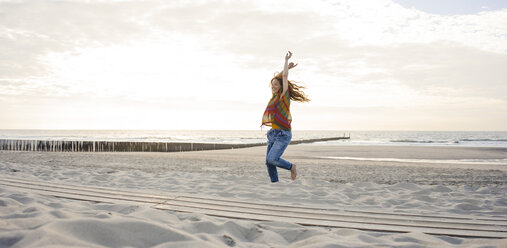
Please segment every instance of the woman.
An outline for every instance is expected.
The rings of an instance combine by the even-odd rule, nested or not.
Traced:
[[[262,125],[271,126],[267,134],[268,141],[267,145],[266,162],[268,173],[272,182],[278,182],[278,176],[277,167],[290,170],[292,180],[296,180],[297,174],[296,165],[281,158],[283,153],[289,144],[292,137],[291,128],[290,100],[305,102],[309,101],[308,97],[300,90],[305,87],[296,85],[295,83],[288,80],[288,70],[293,68],[298,64],[287,63],[293,54],[289,51],[285,57],[285,62],[283,72],[276,75],[271,81],[272,97],[267,106],[262,119]]]

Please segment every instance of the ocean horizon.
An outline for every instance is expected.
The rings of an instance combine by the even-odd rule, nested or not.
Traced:
[[[201,143],[234,144],[245,144],[265,142],[267,137],[265,135],[269,128],[261,130],[62,130],[28,129],[0,129],[0,139],[25,140],[50,140],[73,141],[118,141],[141,142],[178,142]],[[318,142],[316,144],[341,145],[376,145],[421,146],[460,146],[483,147],[507,147],[507,131],[379,131],[327,130],[294,130],[293,135],[293,140],[319,139],[324,138],[350,136],[350,139]]]

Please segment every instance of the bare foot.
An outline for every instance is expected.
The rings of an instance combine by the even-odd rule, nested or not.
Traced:
[[[292,168],[290,169],[291,173],[291,176],[292,180],[295,180],[297,176],[297,174],[296,165],[294,164],[292,164]]]

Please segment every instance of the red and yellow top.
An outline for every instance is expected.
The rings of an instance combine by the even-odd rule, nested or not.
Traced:
[[[275,129],[280,129],[290,131],[291,129],[291,122],[292,120],[290,112],[290,98],[288,90],[283,96],[279,97],[279,94],[273,94],[273,96],[270,100],[263,115],[262,121],[262,125],[270,126]]]

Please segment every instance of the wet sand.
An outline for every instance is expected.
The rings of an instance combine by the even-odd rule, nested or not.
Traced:
[[[393,184],[403,182],[423,184],[458,185],[482,186],[491,185],[503,185],[507,183],[507,164],[495,164],[440,163],[381,161],[341,159],[328,159],[324,157],[419,159],[440,161],[447,160],[474,159],[507,159],[507,148],[438,147],[369,146],[294,145],[290,145],[282,157],[298,165],[298,174],[300,178],[342,183],[369,182],[381,184]],[[212,174],[243,176],[257,176],[262,179],[267,177],[265,165],[265,146],[239,149],[190,152],[164,153],[88,153],[0,152],[0,157],[2,161],[18,164],[26,164],[69,167],[109,168],[115,170],[126,170],[133,169],[148,172],[204,172]]]

